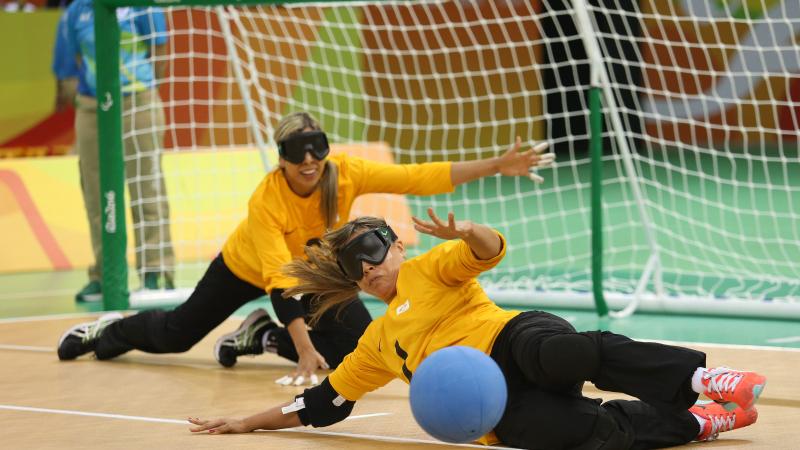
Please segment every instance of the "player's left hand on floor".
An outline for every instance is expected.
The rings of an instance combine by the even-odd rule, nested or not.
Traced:
[[[275,380],[275,383],[285,386],[299,386],[306,385],[313,386],[319,384],[319,380],[317,374],[311,374],[310,376],[298,375],[287,375]]]

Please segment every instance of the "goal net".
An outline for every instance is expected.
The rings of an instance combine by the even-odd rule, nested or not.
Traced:
[[[557,154],[556,166],[538,172],[547,180],[540,186],[523,177],[491,176],[457,188],[451,195],[393,198],[396,206],[376,212],[389,199],[359,205],[355,214],[388,214],[412,243],[412,255],[429,249],[437,240],[415,235],[408,221],[390,212],[405,209],[411,214],[424,215],[425,207],[494,226],[508,238],[508,257],[481,279],[499,303],[569,307],[592,307],[590,107],[587,98],[592,70],[602,71],[602,160],[602,222],[603,289],[611,308],[620,308],[635,298],[643,309],[782,316],[800,311],[800,165],[797,148],[800,87],[800,3],[777,1],[625,0],[597,1],[467,1],[355,2],[238,6],[215,5],[166,7],[168,52],[152,56],[168,66],[159,88],[166,117],[163,148],[175,264],[176,284],[190,289],[240,220],[245,217],[247,198],[276,160],[272,129],[284,114],[301,110],[314,114],[339,150],[398,163],[471,160],[501,155],[519,135],[526,146],[546,140]],[[153,45],[153,36],[122,36],[122,45]],[[154,131],[133,126],[125,136]]]

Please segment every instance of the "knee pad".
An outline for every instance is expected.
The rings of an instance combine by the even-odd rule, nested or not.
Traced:
[[[549,337],[542,341],[539,351],[539,363],[542,371],[550,382],[558,384],[568,384],[593,380],[598,370],[600,361],[599,346],[591,333],[567,333]]]
[[[306,312],[301,301],[292,297],[288,298],[283,298],[283,289],[275,288],[270,293],[270,299],[274,310],[278,319],[282,324],[287,325],[297,318],[305,318]]]
[[[295,404],[300,405],[297,411],[300,420],[303,425],[311,425],[315,427],[325,427],[341,421],[347,418],[352,411],[355,402],[347,400],[336,392],[326,377],[321,384],[305,390],[303,394],[295,397]]]

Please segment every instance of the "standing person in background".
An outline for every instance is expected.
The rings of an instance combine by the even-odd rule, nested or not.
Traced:
[[[218,339],[214,350],[215,358],[224,366],[234,366],[238,356],[269,351],[298,363],[295,372],[278,380],[282,384],[316,384],[316,369],[336,367],[355,346],[372,319],[363,303],[355,294],[347,298],[341,310],[320,315],[309,331],[308,320],[315,311],[311,295],[284,298],[283,291],[293,287],[296,281],[280,272],[283,265],[304,254],[306,246],[314,246],[325,231],[345,224],[357,196],[369,193],[386,193],[428,195],[451,192],[457,185],[494,174],[531,177],[536,181],[543,180],[529,170],[551,164],[555,155],[540,153],[548,146],[544,143],[522,153],[520,138],[503,156],[464,162],[439,162],[420,164],[381,164],[343,154],[330,156],[327,138],[319,123],[307,113],[300,112],[285,116],[276,127],[274,137],[279,149],[279,166],[267,175],[250,198],[247,217],[227,240],[220,255],[215,258],[187,301],[172,311],[151,310],[122,319],[120,314],[107,315],[94,322],[77,325],[63,335],[58,346],[59,359],[68,360],[93,351],[98,359],[110,359],[133,349],[156,353],[184,352],[188,350],[243,305],[268,293],[282,328],[262,309],[253,310],[238,329]]]
[[[117,15],[124,41],[120,53],[120,78],[123,101],[124,159],[133,220],[137,269],[145,289],[174,288],[174,257],[169,227],[169,208],[161,163],[165,124],[165,118],[157,87],[157,80],[165,77],[166,59],[156,59],[154,64],[149,57],[165,54],[167,40],[165,16],[159,8],[118,8]],[[90,233],[95,261],[89,269],[89,283],[76,294],[77,301],[96,301],[102,299],[102,217],[99,178],[99,154],[98,141],[94,13],[92,0],[75,0],[67,9],[59,22],[53,58],[53,70],[57,79],[56,109],[61,110],[74,100],[76,108],[76,147],[79,159],[82,192],[90,226]],[[137,134],[130,133],[135,122]]]

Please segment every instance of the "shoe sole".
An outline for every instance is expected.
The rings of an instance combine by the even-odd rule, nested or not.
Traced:
[[[752,397],[750,402],[744,405],[740,405],[732,401],[731,402],[746,410],[752,408],[756,403],[758,399],[762,393],[766,385],[766,379],[760,384],[753,385],[752,392]]]
[[[742,406],[743,409],[748,409],[754,406],[758,399],[762,393],[766,385],[766,379],[763,383],[759,384],[753,386],[753,390],[752,393],[753,395],[752,400],[748,406],[747,404],[747,407]]]
[[[268,313],[263,309],[260,308],[250,313],[234,332],[228,333],[219,338],[215,343],[214,352],[215,359],[222,365],[225,367],[231,367],[235,365],[236,361],[230,366],[225,366],[219,359],[220,350],[224,341],[235,336],[243,329],[248,327],[263,317],[269,317]]]
[[[80,302],[90,303],[99,302],[103,300],[103,295],[101,294],[85,294],[87,295],[82,295],[77,297],[75,301]]]
[[[69,329],[64,333],[62,335],[58,343],[57,349],[61,347],[61,345],[66,338],[73,332],[78,329],[89,325],[93,323],[105,320],[119,320],[123,318],[122,314],[118,313],[109,313],[101,316],[95,321],[81,323],[74,326]]]

